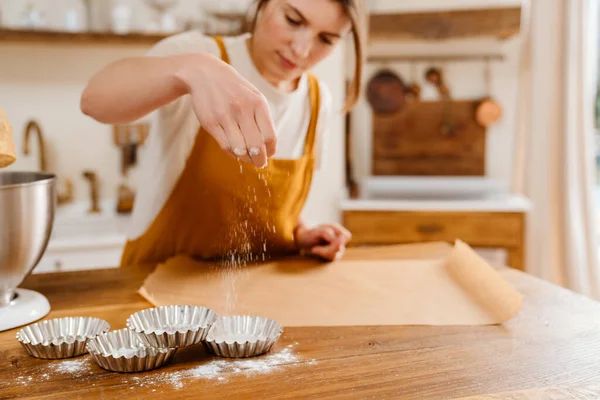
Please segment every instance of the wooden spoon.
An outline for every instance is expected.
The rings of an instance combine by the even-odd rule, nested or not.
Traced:
[[[437,87],[439,93],[441,97],[446,98],[450,96],[450,92],[444,80],[443,74],[441,69],[434,67],[427,69],[425,76],[427,81]]]
[[[445,83],[444,77],[441,69],[434,67],[427,69],[425,77],[428,82],[436,86],[439,94],[442,100],[445,104],[444,113],[442,123],[440,130],[443,136],[450,136],[454,134],[457,127],[452,123],[451,116],[452,111],[451,110],[452,102],[449,89]]]

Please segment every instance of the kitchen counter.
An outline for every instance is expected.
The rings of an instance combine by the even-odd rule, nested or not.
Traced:
[[[410,199],[368,198],[370,197],[354,199],[346,198],[341,201],[341,209],[344,211],[354,211],[358,210],[369,211],[432,211],[455,212],[521,212],[526,213],[530,211],[532,207],[531,201],[522,195],[504,194],[477,198],[430,198]]]
[[[486,394],[485,399],[573,398],[584,393],[590,398],[600,398],[600,303],[539,280],[517,270],[505,268],[499,272],[526,296],[524,307],[519,315],[503,325],[467,327],[391,326],[317,328],[313,327],[287,328],[268,356],[248,360],[234,368],[224,368],[199,346],[179,350],[169,365],[157,370],[138,374],[120,374],[102,370],[87,355],[69,360],[43,360],[30,357],[15,339],[16,330],[0,333],[0,399],[17,398],[186,398],[341,398],[464,399]],[[146,266],[133,269],[110,269],[29,276],[21,287],[40,291],[47,296],[53,308],[48,318],[81,315],[105,318],[113,329],[123,328],[130,313],[152,306],[135,292],[153,267]],[[362,249],[348,249],[347,259],[379,257]],[[391,246],[384,256],[395,257]]]

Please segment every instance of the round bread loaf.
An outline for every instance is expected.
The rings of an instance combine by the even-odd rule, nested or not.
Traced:
[[[6,167],[10,165],[16,161],[15,146],[13,139],[13,131],[11,126],[3,110],[0,107],[0,168]]]

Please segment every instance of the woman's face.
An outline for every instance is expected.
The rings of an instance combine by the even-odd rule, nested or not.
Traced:
[[[351,23],[343,7],[339,2],[332,0],[269,0],[263,8],[254,32],[251,48],[253,59],[258,69],[269,81],[277,86],[281,86],[297,79],[305,72],[331,53],[339,42],[351,29]]]

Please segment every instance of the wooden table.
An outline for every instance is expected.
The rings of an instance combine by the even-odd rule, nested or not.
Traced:
[[[520,399],[563,398],[600,398],[600,304],[536,279],[519,271],[506,268],[500,273],[527,297],[524,308],[516,318],[501,326],[457,327],[395,326],[317,328],[287,328],[271,352],[271,357],[282,362],[274,371],[249,375],[248,365],[217,367],[226,372],[209,378],[205,369],[203,377],[194,377],[193,368],[220,365],[200,346],[179,350],[169,365],[158,370],[137,374],[122,374],[104,371],[91,360],[89,355],[69,360],[39,360],[27,355],[15,338],[16,330],[0,333],[0,399],[19,398],[93,399],[128,398],[287,398],[392,399]],[[106,318],[114,329],[125,327],[125,319],[133,312],[150,306],[136,292],[150,268],[102,270],[30,276],[21,287],[39,290],[50,299],[53,310],[47,318],[82,315]],[[349,250],[348,258],[364,256],[365,249]],[[262,357],[266,366],[269,358]]]

